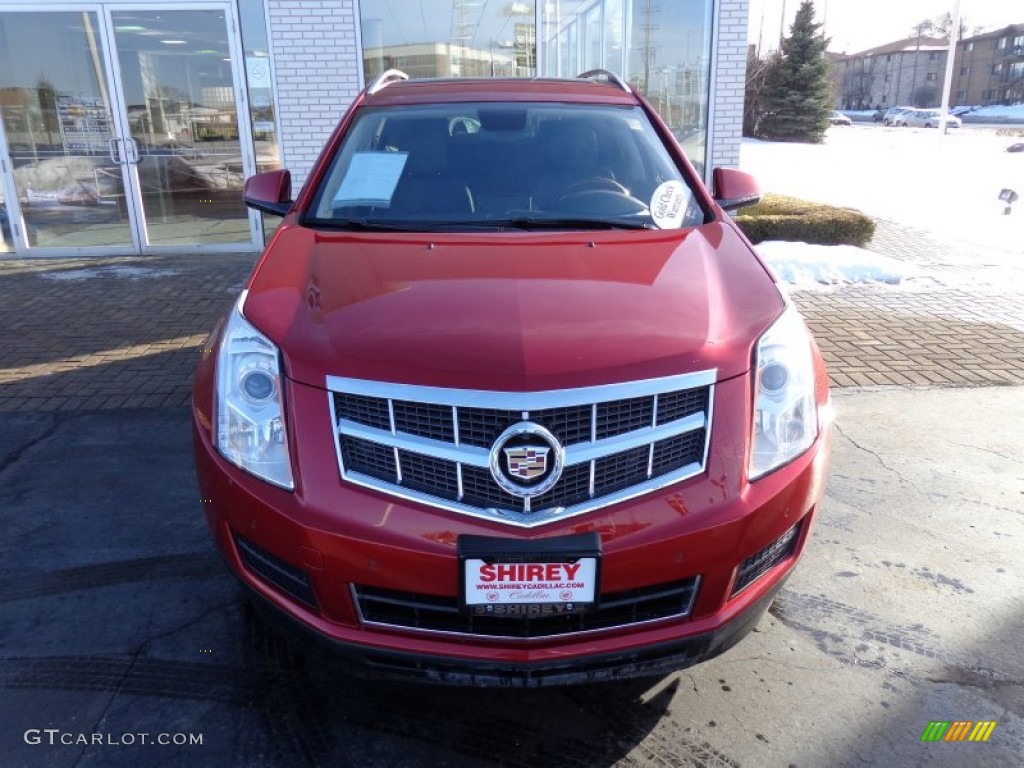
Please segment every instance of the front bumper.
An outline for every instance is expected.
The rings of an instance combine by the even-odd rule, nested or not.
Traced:
[[[408,502],[345,483],[339,477],[324,390],[290,383],[288,397],[296,491],[290,492],[268,485],[224,461],[210,442],[209,414],[202,401],[195,404],[194,434],[198,476],[208,522],[228,566],[264,609],[288,628],[365,673],[449,683],[537,686],[655,674],[695,664],[724,652],[755,626],[807,544],[827,470],[829,424],[809,451],[790,464],[749,485],[744,478],[744,446],[750,417],[745,376],[716,384],[716,421],[705,474],[623,503],[525,531]],[[601,595],[614,594],[693,577],[700,585],[687,613],[593,630],[533,637],[500,637],[364,622],[354,596],[354,586],[454,599],[459,594],[456,542],[464,534],[534,539],[597,531],[602,541]],[[737,580],[740,567],[795,530],[792,546],[744,585]],[[265,568],[254,569],[239,550],[240,539],[269,556]]]
[[[521,687],[528,688],[604,682],[638,677],[666,675],[716,657],[735,645],[756,627],[786,580],[785,574],[742,613],[713,630],[653,645],[572,659],[523,662],[453,659],[449,657],[393,650],[379,650],[336,640],[317,632],[285,612],[243,582],[243,587],[258,613],[269,625],[304,649],[314,652],[328,665],[354,675],[389,680],[416,680],[427,683],[484,687]]]

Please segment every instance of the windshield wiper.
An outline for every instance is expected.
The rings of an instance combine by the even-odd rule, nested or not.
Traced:
[[[490,226],[529,230],[580,230],[597,229],[601,230],[622,229],[638,230],[657,229],[653,223],[636,218],[625,219],[619,218],[609,218],[595,219],[583,217],[561,217],[522,216],[513,218],[498,220],[490,220],[484,223]]]
[[[392,222],[359,218],[313,219],[308,222],[309,226],[333,229],[368,232],[412,232],[425,233],[466,230],[484,231],[492,229],[549,230],[603,230],[624,229],[635,230],[658,229],[653,223],[639,219],[570,217],[516,216],[504,219],[487,219],[456,221],[398,221]]]
[[[424,227],[420,225],[414,225],[406,223],[387,223],[379,221],[370,221],[366,219],[338,218],[340,219],[314,219],[309,222],[310,226],[334,229],[342,229],[355,231],[376,232],[392,231],[409,232],[424,231]]]

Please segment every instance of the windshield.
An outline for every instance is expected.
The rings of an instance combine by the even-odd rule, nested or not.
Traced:
[[[702,224],[706,215],[641,108],[545,103],[457,103],[440,105],[362,108],[348,131],[315,196],[304,223],[322,227],[432,231],[467,229],[532,229],[683,228]]]

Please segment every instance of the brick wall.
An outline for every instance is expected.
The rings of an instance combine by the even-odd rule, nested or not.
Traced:
[[[328,136],[360,89],[361,66],[357,49],[358,20],[355,0],[267,0],[270,46],[274,64],[276,93],[282,140],[281,152],[283,165],[292,171],[294,191],[302,184]]]
[[[741,141],[747,43],[748,0],[719,0],[715,26],[712,31],[716,42],[712,74],[713,78],[710,106],[710,148],[707,171],[709,179],[711,169],[717,166],[739,167]]]

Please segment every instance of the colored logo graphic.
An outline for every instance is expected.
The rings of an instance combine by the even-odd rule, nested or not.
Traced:
[[[922,735],[920,741],[925,742],[950,741],[966,741],[983,742],[988,741],[997,723],[996,721],[931,721]]]
[[[528,480],[543,474],[547,468],[547,458],[550,448],[530,445],[504,449],[508,461],[509,473],[515,477]]]

